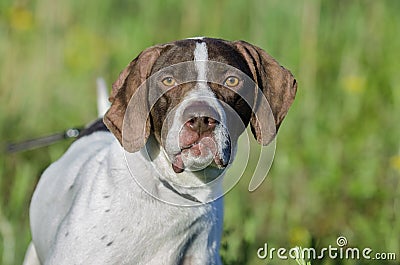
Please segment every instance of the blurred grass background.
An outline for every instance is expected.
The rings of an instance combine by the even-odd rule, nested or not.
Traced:
[[[237,187],[225,197],[225,228],[221,253],[226,264],[295,264],[291,261],[257,259],[256,251],[266,243],[271,247],[313,246],[319,248],[336,245],[336,238],[340,235],[346,236],[351,247],[370,247],[376,252],[397,252],[397,262],[380,261],[375,264],[399,264],[400,260],[400,74],[400,37],[398,33],[400,1],[340,1],[298,0],[201,1],[163,0],[146,1],[110,0],[64,1],[42,0],[1,0],[0,6],[0,144],[45,135],[72,126],[85,124],[96,117],[95,78],[102,75],[110,85],[121,70],[142,50],[151,45],[194,36],[208,36],[233,40],[242,39],[262,47],[295,75],[299,84],[298,96],[280,130],[274,163],[267,179],[255,193],[247,192],[248,178],[243,178]],[[0,265],[20,264],[30,239],[28,209],[31,196],[41,172],[64,152],[70,143],[66,141],[41,149],[13,154],[0,153]],[[370,261],[334,260],[324,259],[312,264],[374,264]]]

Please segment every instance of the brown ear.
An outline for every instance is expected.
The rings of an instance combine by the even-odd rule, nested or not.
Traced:
[[[126,150],[130,152],[135,152],[144,146],[150,133],[150,121],[148,115],[149,113],[147,95],[147,89],[144,87],[139,88],[146,80],[150,75],[152,67],[155,62],[165,47],[165,46],[154,46],[145,50],[126,67],[120,74],[117,80],[113,83],[111,95],[109,100],[112,104],[103,119],[105,124],[108,128],[115,136]]]
[[[275,133],[278,131],[279,127],[295,97],[297,89],[297,83],[290,71],[279,65],[279,63],[263,50],[260,48],[243,41],[237,41],[233,43],[237,49],[245,59],[252,73],[252,77],[262,92],[269,104],[265,104],[265,100],[262,100],[262,95],[257,95],[255,104],[250,122],[252,131],[257,141],[263,145],[267,145],[275,137]]]

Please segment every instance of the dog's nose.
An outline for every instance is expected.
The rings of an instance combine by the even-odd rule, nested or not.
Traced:
[[[203,133],[213,131],[217,123],[215,119],[208,117],[194,117],[190,119],[185,123],[185,125],[186,127],[195,132],[197,132],[201,135]]]

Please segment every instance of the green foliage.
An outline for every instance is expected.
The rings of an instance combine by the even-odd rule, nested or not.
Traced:
[[[295,261],[257,259],[257,249],[267,243],[277,248],[297,246],[321,248],[336,244],[337,235],[345,235],[352,247],[369,247],[375,251],[400,253],[400,218],[399,214],[400,184],[400,120],[399,57],[400,37],[398,33],[400,1],[329,1],[309,0],[299,1],[257,0],[245,1],[177,0],[131,1],[91,0],[53,1],[49,0],[17,1],[0,1],[0,144],[43,135],[77,125],[84,124],[96,117],[95,78],[102,75],[110,85],[123,68],[143,49],[153,44],[194,36],[207,36],[228,39],[244,39],[265,49],[296,76],[299,86],[297,98],[280,129],[275,160],[267,179],[259,189],[250,194],[247,189],[251,172],[247,172],[240,182],[225,198],[225,228],[221,253],[226,264],[295,264]],[[28,212],[30,197],[43,169],[62,154],[70,143],[64,142],[46,148],[14,154],[0,153],[0,265],[20,264],[30,239]],[[371,261],[331,260],[314,260],[311,264],[371,264]],[[378,264],[396,264],[381,260]]]

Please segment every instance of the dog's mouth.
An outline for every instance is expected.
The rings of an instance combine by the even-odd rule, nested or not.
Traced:
[[[222,131],[213,127],[221,125],[213,120],[212,122],[217,124],[213,126],[212,131],[201,133],[188,129],[191,126],[183,127],[178,136],[179,140],[179,152],[175,153],[171,158],[172,163],[172,167],[175,173],[180,173],[186,170],[191,171],[199,171],[211,166],[221,169],[227,167],[230,156],[230,143],[229,139],[223,139],[224,137],[220,135]]]
[[[172,167],[175,173],[180,173],[184,171],[184,170],[197,171],[201,170],[209,166],[214,166],[220,168],[224,168],[228,165],[227,160],[223,158],[218,150],[218,146],[215,141],[212,137],[204,137],[199,141],[189,145],[181,147],[181,151],[179,153],[175,154],[173,158]]]

